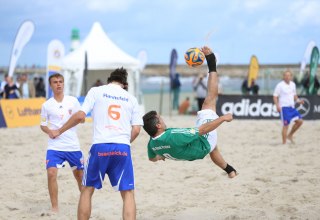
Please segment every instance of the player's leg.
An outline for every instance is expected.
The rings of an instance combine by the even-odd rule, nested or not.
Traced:
[[[83,155],[81,151],[76,151],[72,152],[67,152],[65,153],[66,157],[66,159],[73,170],[73,174],[77,182],[79,190],[81,193],[82,181],[84,164],[83,160],[84,161]]]
[[[47,169],[48,184],[48,188],[51,202],[51,209],[53,212],[57,212],[59,211],[58,206],[58,192],[57,175],[58,169],[55,167],[51,167]]]
[[[93,187],[83,186],[81,192],[78,206],[78,210],[77,214],[78,216],[78,220],[87,220],[90,218],[91,212],[92,200],[92,196],[94,192],[95,188]]]
[[[136,219],[136,207],[134,195],[134,177],[132,161],[131,154],[130,146],[125,144],[110,144],[109,148],[113,150],[111,151],[121,152],[121,155],[110,156],[110,165],[107,173],[112,186],[116,191],[120,191],[121,196],[123,200],[123,210],[122,212],[124,220],[130,219]]]
[[[291,130],[288,135],[287,138],[293,143],[294,143],[293,138],[293,134],[300,128],[303,123],[303,120],[301,119],[299,119],[295,121],[293,126],[292,126]]]
[[[284,125],[282,129],[282,143],[285,144],[286,144],[287,134],[288,129],[288,125]]]
[[[73,169],[73,174],[77,182],[78,187],[80,192],[81,192],[82,184],[83,170],[81,170],[75,169],[74,171]]]
[[[51,150],[47,150],[46,159],[47,178],[48,182],[48,188],[51,204],[51,210],[55,212],[59,212],[58,205],[58,188],[57,179],[58,167],[63,167],[64,159],[63,155],[58,151]]]
[[[232,178],[236,176],[237,174],[236,170],[225,161],[217,147],[216,146],[214,150],[210,152],[210,157],[213,162],[222,169],[226,171],[228,175],[229,178]]]
[[[92,198],[95,188],[99,189],[102,188],[102,183],[104,179],[106,171],[108,160],[106,157],[98,156],[98,152],[99,152],[101,148],[102,153],[104,150],[104,144],[93,144],[89,152],[86,165],[83,172],[82,184],[80,197],[78,207],[78,220],[87,220],[90,218],[92,206]]]
[[[120,191],[122,199],[123,199],[123,219],[126,220],[135,220],[136,218],[136,205],[134,195],[134,190],[126,190],[124,191]]]
[[[205,54],[207,62],[209,69],[207,87],[207,95],[202,106],[202,110],[206,109],[210,109],[214,111],[216,111],[216,102],[218,94],[218,75],[216,71],[216,60],[215,56],[212,52],[211,49],[206,46],[202,48],[202,52]]]

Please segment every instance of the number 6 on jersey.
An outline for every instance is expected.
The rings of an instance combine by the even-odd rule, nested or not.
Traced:
[[[114,120],[119,120],[121,115],[120,114],[119,110],[118,109],[122,107],[119,105],[110,105],[108,109],[108,116]]]

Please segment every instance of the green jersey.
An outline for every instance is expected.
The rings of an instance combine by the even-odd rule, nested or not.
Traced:
[[[211,148],[209,143],[205,137],[200,135],[198,128],[170,128],[165,130],[165,132],[158,136],[154,138],[150,138],[148,145],[148,157],[153,159],[156,155],[160,155],[166,158],[174,160],[186,160],[190,161],[198,159],[202,159],[209,153]]]

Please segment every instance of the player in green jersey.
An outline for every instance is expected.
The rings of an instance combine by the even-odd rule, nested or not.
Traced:
[[[200,49],[205,55],[209,69],[208,82],[207,86],[208,90],[207,95],[201,109],[197,114],[196,128],[167,128],[165,123],[160,115],[155,111],[151,111],[143,116],[144,125],[143,128],[151,137],[148,146],[148,154],[149,160],[155,162],[159,160],[165,160],[165,158],[175,160],[186,160],[190,161],[204,158],[208,153],[210,156],[212,161],[218,166],[227,172],[228,176],[231,178],[235,177],[237,174],[236,170],[224,160],[217,147],[217,133],[215,129],[224,122],[229,122],[233,119],[232,114],[227,114],[219,117],[216,113],[216,102],[218,95],[218,77],[216,69],[216,59],[214,54],[209,47],[205,46]]]

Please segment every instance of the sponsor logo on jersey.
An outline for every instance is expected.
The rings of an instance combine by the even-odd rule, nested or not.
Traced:
[[[126,97],[118,96],[110,95],[106,93],[105,94],[104,92],[103,97],[111,99],[124,101],[128,102],[128,98]]]
[[[115,151],[111,151],[109,152],[98,152],[98,156],[100,157],[115,156],[128,156],[128,153],[127,152]]]
[[[164,145],[166,146],[161,146],[153,147],[152,150],[156,151],[157,150],[168,149],[172,148],[168,145]]]

